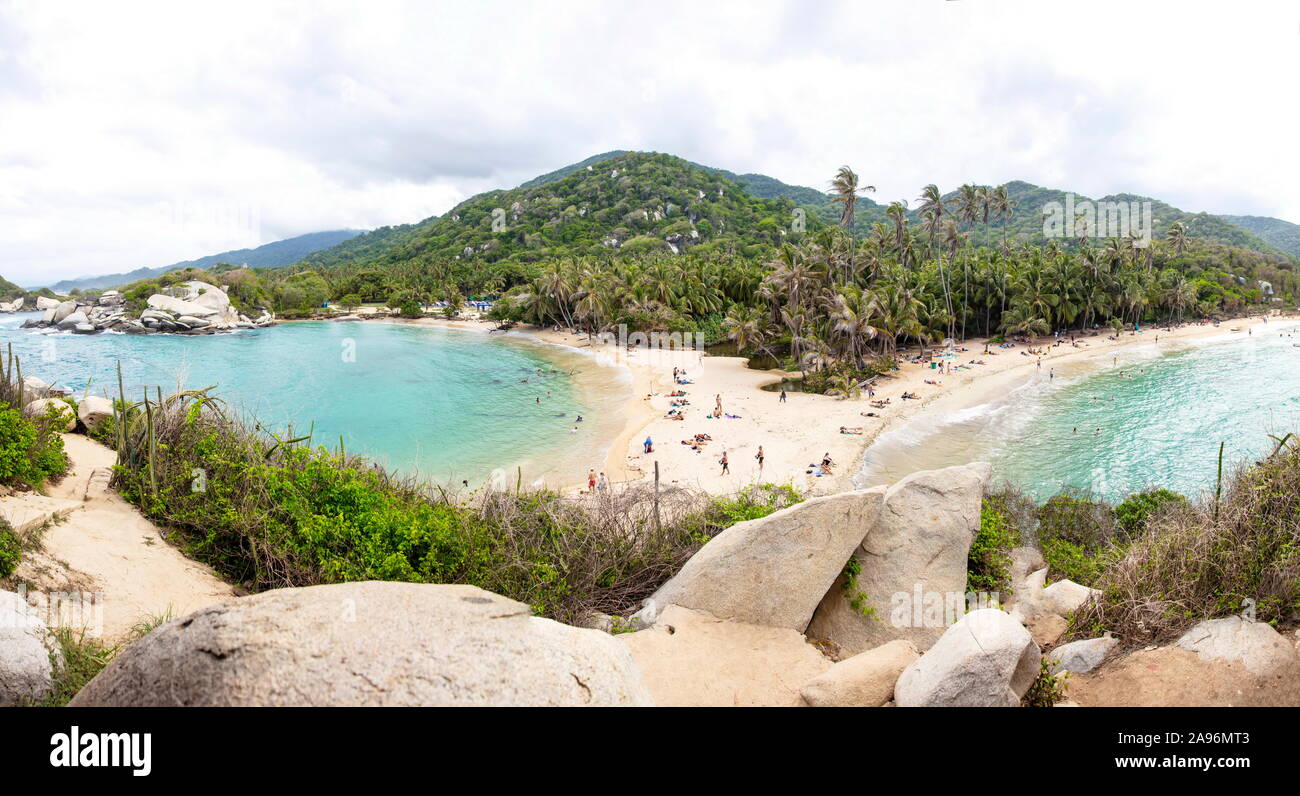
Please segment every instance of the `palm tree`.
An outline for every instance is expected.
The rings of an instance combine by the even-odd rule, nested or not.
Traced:
[[[833,202],[842,205],[841,211],[840,226],[848,229],[852,224],[859,192],[875,192],[875,186],[859,186],[859,177],[849,166],[845,165],[840,168],[836,176],[830,183]]]
[[[1048,334],[1051,328],[1048,322],[1040,316],[1036,314],[1031,306],[1026,303],[1014,306],[1004,314],[1002,321],[1002,327],[1006,333],[1020,335],[1031,338]]]
[[[1170,227],[1166,236],[1167,241],[1172,245],[1176,254],[1181,256],[1184,252],[1188,243],[1187,227],[1180,221],[1175,221]]]
[[[940,191],[935,184],[929,184],[923,188],[922,195],[918,198],[920,202],[919,211],[924,221],[924,226],[928,234],[931,247],[935,247],[935,239],[937,234],[943,226],[945,220],[945,204]]]

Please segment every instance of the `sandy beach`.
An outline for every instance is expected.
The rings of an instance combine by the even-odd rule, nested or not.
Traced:
[[[1266,323],[1256,318],[1207,325],[1188,325],[1171,330],[1148,329],[1140,333],[1126,332],[1118,339],[1106,334],[1057,341],[1051,337],[1005,349],[991,346],[986,354],[984,339],[964,341],[950,361],[956,369],[944,374],[926,364],[903,361],[895,372],[876,380],[874,399],[864,391],[856,400],[788,391],[785,404],[777,392],[760,388],[780,382],[788,373],[748,369],[744,358],[701,356],[698,352],[628,351],[590,341],[586,335],[537,329],[533,334],[548,341],[605,352],[610,360],[630,367],[634,377],[633,394],[626,404],[624,430],[612,444],[603,469],[614,483],[650,478],[657,461],[662,482],[695,487],[721,495],[757,482],[788,483],[808,494],[829,494],[849,489],[867,448],[880,434],[923,416],[956,411],[991,401],[1030,378],[1049,378],[1053,368],[1108,367],[1120,354],[1168,352],[1233,335],[1246,336]],[[672,391],[686,391],[685,421],[667,419]],[[834,464],[828,477],[810,472],[827,454]],[[699,433],[712,439],[697,450],[681,443]],[[674,385],[673,368],[683,369],[690,384]],[[711,419],[718,396],[723,404],[724,418]],[[861,435],[840,434],[840,427],[861,428]],[[765,455],[761,471],[755,457],[760,445]],[[642,450],[646,436],[653,441],[653,454]],[[730,473],[723,474],[720,460],[725,451]],[[871,400],[889,399],[885,408],[872,407]],[[1276,316],[1268,322],[1274,326],[1292,321]],[[902,400],[903,393],[916,394],[917,399]],[[902,356],[920,354],[914,346]]]
[[[984,338],[964,341],[947,361],[954,368],[945,374],[927,364],[909,361],[921,352],[916,346],[900,351],[900,369],[876,380],[874,398],[865,391],[854,400],[789,391],[783,404],[777,391],[761,389],[797,374],[749,369],[744,358],[707,356],[697,350],[630,349],[573,331],[517,327],[510,334],[595,353],[597,366],[626,366],[633,381],[622,411],[622,430],[612,440],[603,459],[579,467],[605,473],[612,485],[651,478],[658,462],[662,483],[693,487],[715,494],[728,494],[755,483],[790,484],[809,495],[829,494],[850,489],[867,448],[883,433],[925,416],[957,411],[991,401],[1031,378],[1049,378],[1052,370],[1110,367],[1120,354],[1170,352],[1224,337],[1249,335],[1267,323],[1261,318],[1242,318],[1211,325],[1189,324],[1170,330],[1152,327],[1137,333],[1126,331],[1117,339],[1107,331],[1071,339],[1049,337],[1007,348],[986,347]],[[476,318],[424,318],[392,322],[486,332],[497,324]],[[685,399],[688,403],[677,408],[685,420],[668,419],[673,402]],[[824,456],[833,462],[830,475],[815,474]],[[571,494],[587,490],[585,482],[559,485]],[[704,434],[711,440],[694,448],[682,442]],[[1271,316],[1268,325],[1294,324],[1294,318]],[[687,384],[674,384],[673,369],[684,371]],[[719,398],[724,409],[722,418],[710,417]],[[720,461],[725,451],[730,471],[724,474]],[[878,409],[870,401],[887,399],[890,404]],[[861,434],[841,434],[840,428],[861,429]],[[765,456],[761,470],[756,455],[761,445]],[[643,445],[648,436],[654,452],[646,454]],[[686,396],[669,396],[680,389]],[[903,400],[904,392],[918,398]]]

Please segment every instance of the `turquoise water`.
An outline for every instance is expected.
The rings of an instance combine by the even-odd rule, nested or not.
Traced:
[[[891,482],[912,471],[982,460],[992,462],[995,480],[1008,480],[1040,499],[1072,486],[1112,500],[1149,486],[1165,486],[1193,496],[1214,488],[1220,442],[1225,442],[1225,469],[1257,459],[1274,447],[1268,435],[1300,430],[1300,330],[1272,325],[1162,355],[1150,349],[1094,363],[1058,367],[1055,380],[1036,372],[1001,399],[972,408],[917,421],[885,434],[868,450],[856,483],[862,486]]]
[[[92,393],[117,395],[116,362],[121,361],[128,394],[138,400],[144,387],[161,386],[165,394],[180,385],[195,388],[218,385],[214,393],[246,416],[281,434],[291,423],[299,436],[313,430],[315,443],[336,447],[341,437],[348,451],[364,454],[400,472],[476,487],[499,468],[512,487],[519,467],[527,484],[537,478],[578,480],[589,465],[600,468],[602,439],[606,444],[617,421],[619,369],[598,367],[590,357],[518,338],[421,326],[365,322],[303,322],[209,337],[47,334],[17,328],[30,314],[0,316],[0,346],[12,342],[26,373],[83,392],[89,379]]]

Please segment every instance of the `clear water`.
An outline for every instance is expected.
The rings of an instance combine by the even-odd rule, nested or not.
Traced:
[[[916,421],[884,435],[868,450],[857,482],[861,487],[890,482],[913,471],[983,460],[992,462],[995,479],[1011,481],[1041,500],[1066,487],[1082,488],[1111,501],[1149,486],[1162,486],[1195,496],[1213,488],[1217,475],[1219,445],[1225,442],[1225,471],[1269,452],[1275,443],[1268,437],[1300,430],[1300,329],[1271,323],[1248,336],[1243,332],[1181,351],[1120,355],[1119,360],[1058,366],[1055,380],[1037,371],[1001,399],[965,410]]]
[[[518,338],[421,326],[366,322],[303,322],[221,335],[199,336],[46,333],[16,328],[32,314],[0,315],[0,348],[12,343],[26,373],[72,389],[76,393],[117,394],[116,363],[121,362],[128,396],[139,399],[143,389],[217,386],[215,393],[243,415],[282,435],[291,424],[296,435],[312,432],[316,443],[334,448],[341,439],[349,452],[361,453],[399,472],[457,484],[466,479],[475,488],[494,473],[513,487],[520,467],[525,485],[541,477],[551,484],[577,481],[590,465],[600,469],[604,446],[620,426],[617,411],[626,374],[619,368],[600,367],[591,356]]]

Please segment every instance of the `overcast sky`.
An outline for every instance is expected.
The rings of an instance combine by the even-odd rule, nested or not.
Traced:
[[[1294,2],[1056,2],[1052,0],[890,0],[886,2],[546,2],[160,3],[0,1],[0,275],[25,285],[172,262],[324,229],[363,228],[421,220],[483,190],[505,187],[611,148],[663,151],[738,172],[757,172],[819,189],[846,162],[878,189],[872,198],[915,200],[922,186],[1023,180],[1095,196],[1124,191],[1154,196],[1189,210],[1276,216],[1300,223],[1300,113],[1294,80],[1300,73],[1300,4]]]

